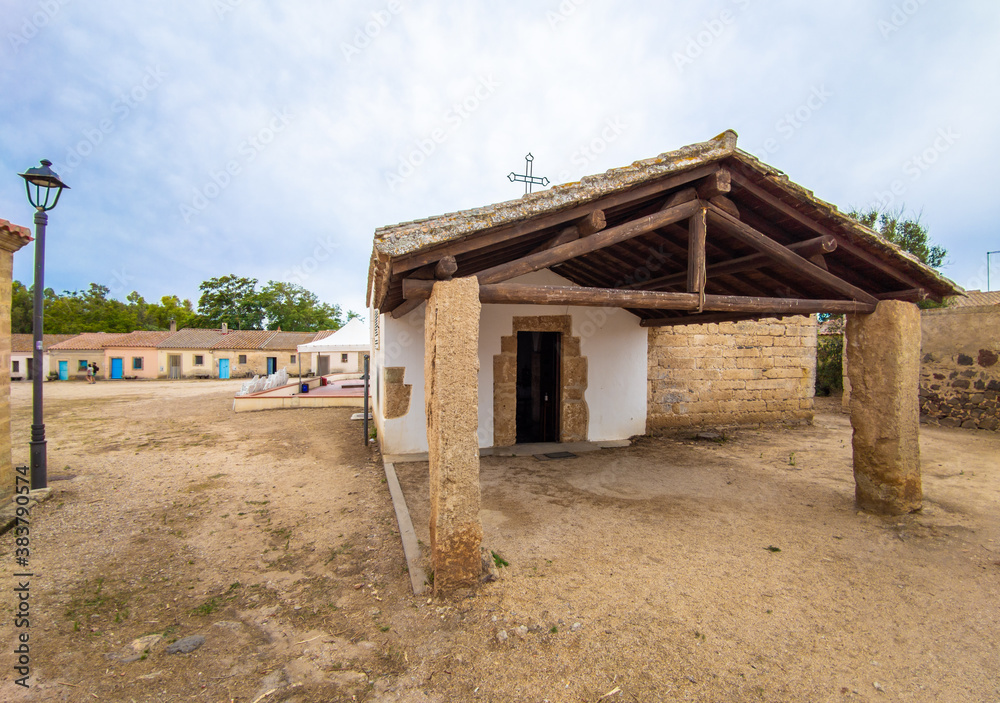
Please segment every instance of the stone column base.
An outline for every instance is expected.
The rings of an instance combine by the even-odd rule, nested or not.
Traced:
[[[853,456],[857,504],[864,510],[880,514],[896,515],[920,510],[922,503],[922,491],[919,457],[919,414],[918,391],[921,335],[919,310],[914,304],[898,301],[882,301],[871,315],[848,315],[846,340],[851,393],[850,400],[851,421],[853,429]]]

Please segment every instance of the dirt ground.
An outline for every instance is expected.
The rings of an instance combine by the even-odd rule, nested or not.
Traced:
[[[718,441],[644,437],[628,448],[603,450],[569,459],[485,458],[481,464],[486,545],[506,561],[497,580],[457,599],[413,597],[379,457],[365,447],[348,409],[287,410],[235,415],[231,410],[235,382],[103,382],[46,384],[51,498],[32,513],[32,689],[13,685],[11,648],[4,648],[0,701],[409,701],[1000,701],[1000,517],[1000,435],[972,430],[921,428],[925,507],[921,513],[887,520],[857,512],[853,502],[849,422],[834,403],[825,403],[813,427],[737,430]],[[426,463],[396,464],[420,538],[427,543]],[[4,577],[0,642],[13,643],[13,534],[0,537],[0,568]],[[27,463],[31,386],[13,384],[14,462]],[[166,653],[171,643],[199,634],[206,642],[190,653]]]

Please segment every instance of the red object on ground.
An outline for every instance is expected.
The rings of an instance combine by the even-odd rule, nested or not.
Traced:
[[[327,385],[327,381],[326,377],[322,376],[320,378],[320,386],[325,386]]]

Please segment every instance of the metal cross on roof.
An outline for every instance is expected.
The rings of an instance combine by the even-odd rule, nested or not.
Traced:
[[[546,187],[550,182],[547,177],[533,177],[533,156],[530,152],[525,157],[526,161],[525,174],[517,174],[512,171],[507,178],[512,182],[525,182],[525,194],[529,194],[533,185],[538,184]]]

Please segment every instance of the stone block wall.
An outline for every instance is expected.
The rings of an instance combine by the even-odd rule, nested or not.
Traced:
[[[0,364],[6,371],[0,374],[0,501],[4,501],[15,493],[15,475],[11,458],[11,427],[10,388],[11,326],[11,306],[13,254],[26,244],[27,240],[11,230],[11,225],[4,220],[0,220],[0,296]]]
[[[650,328],[648,342],[647,432],[681,427],[753,424],[771,422],[808,422],[812,420],[815,379],[817,328],[814,317],[795,316],[781,319]]]
[[[922,330],[920,382],[919,388],[921,419],[925,423],[952,427],[975,428],[1000,431],[1000,312],[1000,306],[924,310],[921,315]]]

